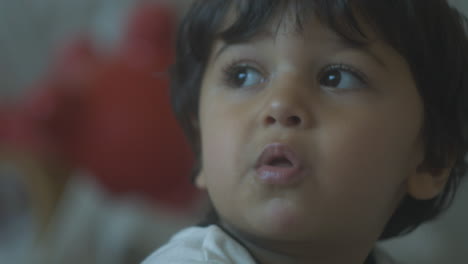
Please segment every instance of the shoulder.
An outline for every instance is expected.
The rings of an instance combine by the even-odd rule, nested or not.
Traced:
[[[402,264],[402,263],[395,261],[387,252],[380,248],[375,248],[373,253],[376,261],[375,263],[378,264]]]
[[[219,264],[232,263],[255,264],[249,253],[238,243],[218,227],[214,225],[207,227],[193,227],[185,229],[174,235],[168,243],[159,249],[146,259],[142,264],[170,263],[174,264],[201,263]]]

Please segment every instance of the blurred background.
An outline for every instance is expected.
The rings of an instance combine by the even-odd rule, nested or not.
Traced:
[[[204,202],[190,182],[189,177],[193,156],[171,112],[168,97],[168,82],[167,67],[173,63],[174,36],[179,18],[190,1],[86,0],[28,0],[22,1],[0,0],[0,263],[26,263],[43,264],[84,263],[117,264],[138,263],[166,241],[176,231],[199,220]]]
[[[30,263],[41,264],[84,263],[117,264],[137,263],[182,227],[196,223],[205,209],[204,199],[192,186],[188,179],[193,158],[169,107],[167,67],[173,62],[173,41],[178,21],[191,0],[26,0],[20,1],[0,0],[0,263]],[[437,221],[424,225],[409,236],[381,243],[401,263],[416,264],[468,264],[468,183],[464,182],[453,207]],[[452,4],[468,14],[468,0],[452,0]]]

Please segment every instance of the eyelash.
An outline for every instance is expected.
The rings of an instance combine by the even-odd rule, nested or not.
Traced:
[[[367,75],[365,74],[361,71],[347,64],[342,63],[339,63],[335,64],[331,64],[326,66],[320,71],[318,75],[318,79],[320,80],[326,72],[334,70],[341,70],[347,72],[351,74],[355,77],[361,82],[366,85],[368,85],[369,81]]]
[[[258,64],[254,62],[250,61],[240,60],[233,60],[232,62],[227,64],[223,69],[224,83],[225,83],[232,88],[239,88],[236,82],[235,75],[239,69],[252,69],[264,76],[263,71],[259,69]],[[366,86],[367,86],[369,82],[366,74],[359,70],[354,67],[344,63],[336,63],[334,64],[330,64],[322,68],[319,72],[317,76],[318,82],[320,82],[321,78],[328,72],[335,70],[338,70],[350,73]]]
[[[263,71],[259,69],[258,64],[252,61],[240,60],[233,60],[232,62],[227,64],[223,69],[224,83],[228,85],[233,88],[237,88],[238,87],[236,83],[236,77],[235,75],[239,69],[252,69],[256,71],[262,75],[263,77]]]

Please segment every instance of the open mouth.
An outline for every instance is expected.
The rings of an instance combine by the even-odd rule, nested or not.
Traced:
[[[302,164],[299,158],[292,148],[284,144],[275,143],[273,144],[267,145],[262,153],[258,158],[256,166],[257,176],[260,181],[269,185],[290,185],[299,182],[303,175],[302,170]]]
[[[263,166],[282,168],[291,168],[299,166],[300,162],[297,156],[293,150],[289,146],[282,144],[269,144],[264,150],[258,159],[256,166],[257,168]]]
[[[277,157],[275,158],[274,158],[266,164],[269,166],[276,167],[282,167],[284,168],[293,167],[293,163],[286,157]]]

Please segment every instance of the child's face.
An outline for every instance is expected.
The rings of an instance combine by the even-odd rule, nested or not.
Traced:
[[[407,180],[417,175],[423,159],[422,135],[423,113],[422,102],[407,64],[398,53],[379,40],[372,41],[369,47],[357,47],[349,45],[326,27],[316,21],[305,25],[303,32],[298,33],[289,25],[283,24],[278,31],[264,32],[247,42],[226,46],[221,40],[216,43],[202,83],[199,115],[202,144],[202,170],[197,180],[198,185],[207,190],[223,222],[234,230],[263,238],[286,241],[317,241],[326,242],[372,240],[377,238],[407,190]]]

